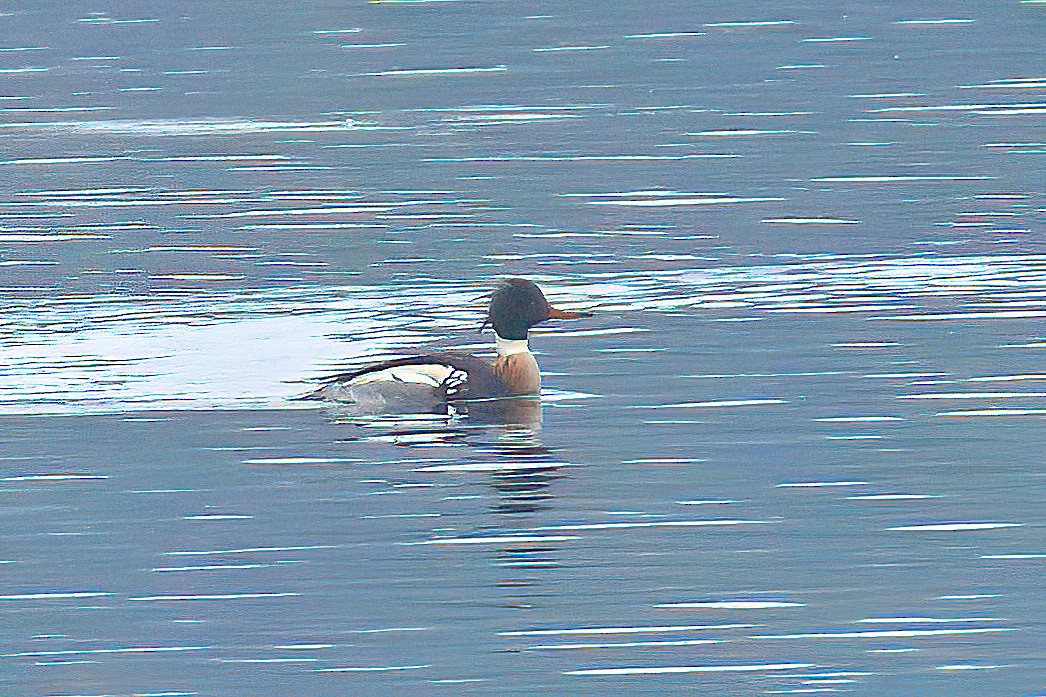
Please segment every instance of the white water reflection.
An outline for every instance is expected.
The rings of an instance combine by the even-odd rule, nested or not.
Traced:
[[[305,380],[338,368],[441,344],[484,343],[488,335],[477,335],[486,288],[437,285],[382,289],[369,287],[309,288],[230,293],[204,291],[134,298],[103,296],[6,302],[0,322],[0,411],[7,413],[67,413],[156,409],[301,407],[292,399],[306,390]],[[697,312],[711,319],[756,319],[767,313],[813,313],[862,312],[871,321],[1001,321],[1046,316],[1039,297],[1046,284],[1046,258],[1026,255],[988,257],[845,259],[760,266],[689,269],[640,275],[629,273],[604,274],[601,282],[545,284],[558,301],[593,310],[604,326],[577,330],[541,329],[535,340],[622,336],[651,331],[649,326],[616,326],[615,315],[625,310],[649,314]],[[787,405],[790,400],[776,395],[732,396],[725,398],[647,405],[658,410]],[[1039,399],[1041,391],[902,393],[896,399],[918,401]],[[164,247],[170,254],[221,255],[247,249],[239,246],[189,246]],[[233,278],[224,274],[167,274],[152,277],[198,284]],[[1026,404],[1008,413],[997,409],[943,412],[947,416],[1038,413],[1034,407]],[[1026,381],[1039,379],[1037,374],[967,377],[967,381]],[[899,420],[898,416],[832,417],[837,422]],[[896,342],[863,342],[839,348],[896,347]],[[569,399],[570,392],[551,390],[549,401]]]
[[[90,134],[168,136],[237,135],[272,132],[316,132],[345,131],[354,130],[358,126],[350,119],[335,121],[273,121],[249,119],[206,119],[190,120],[172,119],[126,120],[107,120],[13,123],[0,124],[0,129],[28,131],[43,131],[70,134]],[[31,160],[9,161],[0,164],[56,164],[93,161],[111,161],[116,158],[52,158]]]

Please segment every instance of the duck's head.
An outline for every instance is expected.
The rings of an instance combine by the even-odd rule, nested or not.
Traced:
[[[491,297],[487,321],[500,338],[510,340],[526,340],[530,328],[549,319],[573,319],[592,316],[590,312],[558,310],[550,305],[537,285],[526,279],[510,279],[501,283]]]

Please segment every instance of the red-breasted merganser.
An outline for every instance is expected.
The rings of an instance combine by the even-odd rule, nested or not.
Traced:
[[[450,352],[419,355],[390,360],[361,369],[322,378],[325,384],[304,398],[348,403],[364,413],[448,413],[452,406],[457,411],[468,411],[466,402],[540,395],[541,378],[537,361],[529,349],[528,332],[531,327],[550,319],[572,319],[591,316],[589,312],[559,310],[551,306],[537,285],[525,279],[511,279],[501,283],[492,295],[485,326],[489,324],[495,332],[497,356],[494,360]]]

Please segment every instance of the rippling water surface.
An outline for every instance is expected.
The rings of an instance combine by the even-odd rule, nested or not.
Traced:
[[[25,695],[678,694],[1038,695],[1045,683],[1041,418],[1046,414],[1042,129],[1046,85],[1041,2],[803,8],[768,5],[420,1],[293,5],[260,2],[162,8],[146,3],[28,5],[0,16],[0,693]],[[594,318],[532,332],[545,377],[541,426],[499,426],[456,418],[354,418],[294,400],[330,371],[440,346],[484,352],[492,335],[478,332],[490,287],[504,276],[534,278],[561,307],[593,310]]]

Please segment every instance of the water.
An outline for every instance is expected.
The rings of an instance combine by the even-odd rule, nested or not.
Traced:
[[[0,692],[29,695],[782,694],[1038,695],[1045,685],[1042,597],[1043,319],[1042,187],[1043,21],[1036,3],[807,8],[751,3],[742,6],[444,2],[287,5],[258,2],[170,9],[141,4],[35,6],[0,15],[0,579]],[[540,429],[461,420],[355,419],[293,400],[320,374],[435,345],[483,351],[491,335],[478,333],[487,292],[504,275],[536,279],[559,307],[594,310],[595,318],[533,332],[546,383]]]

